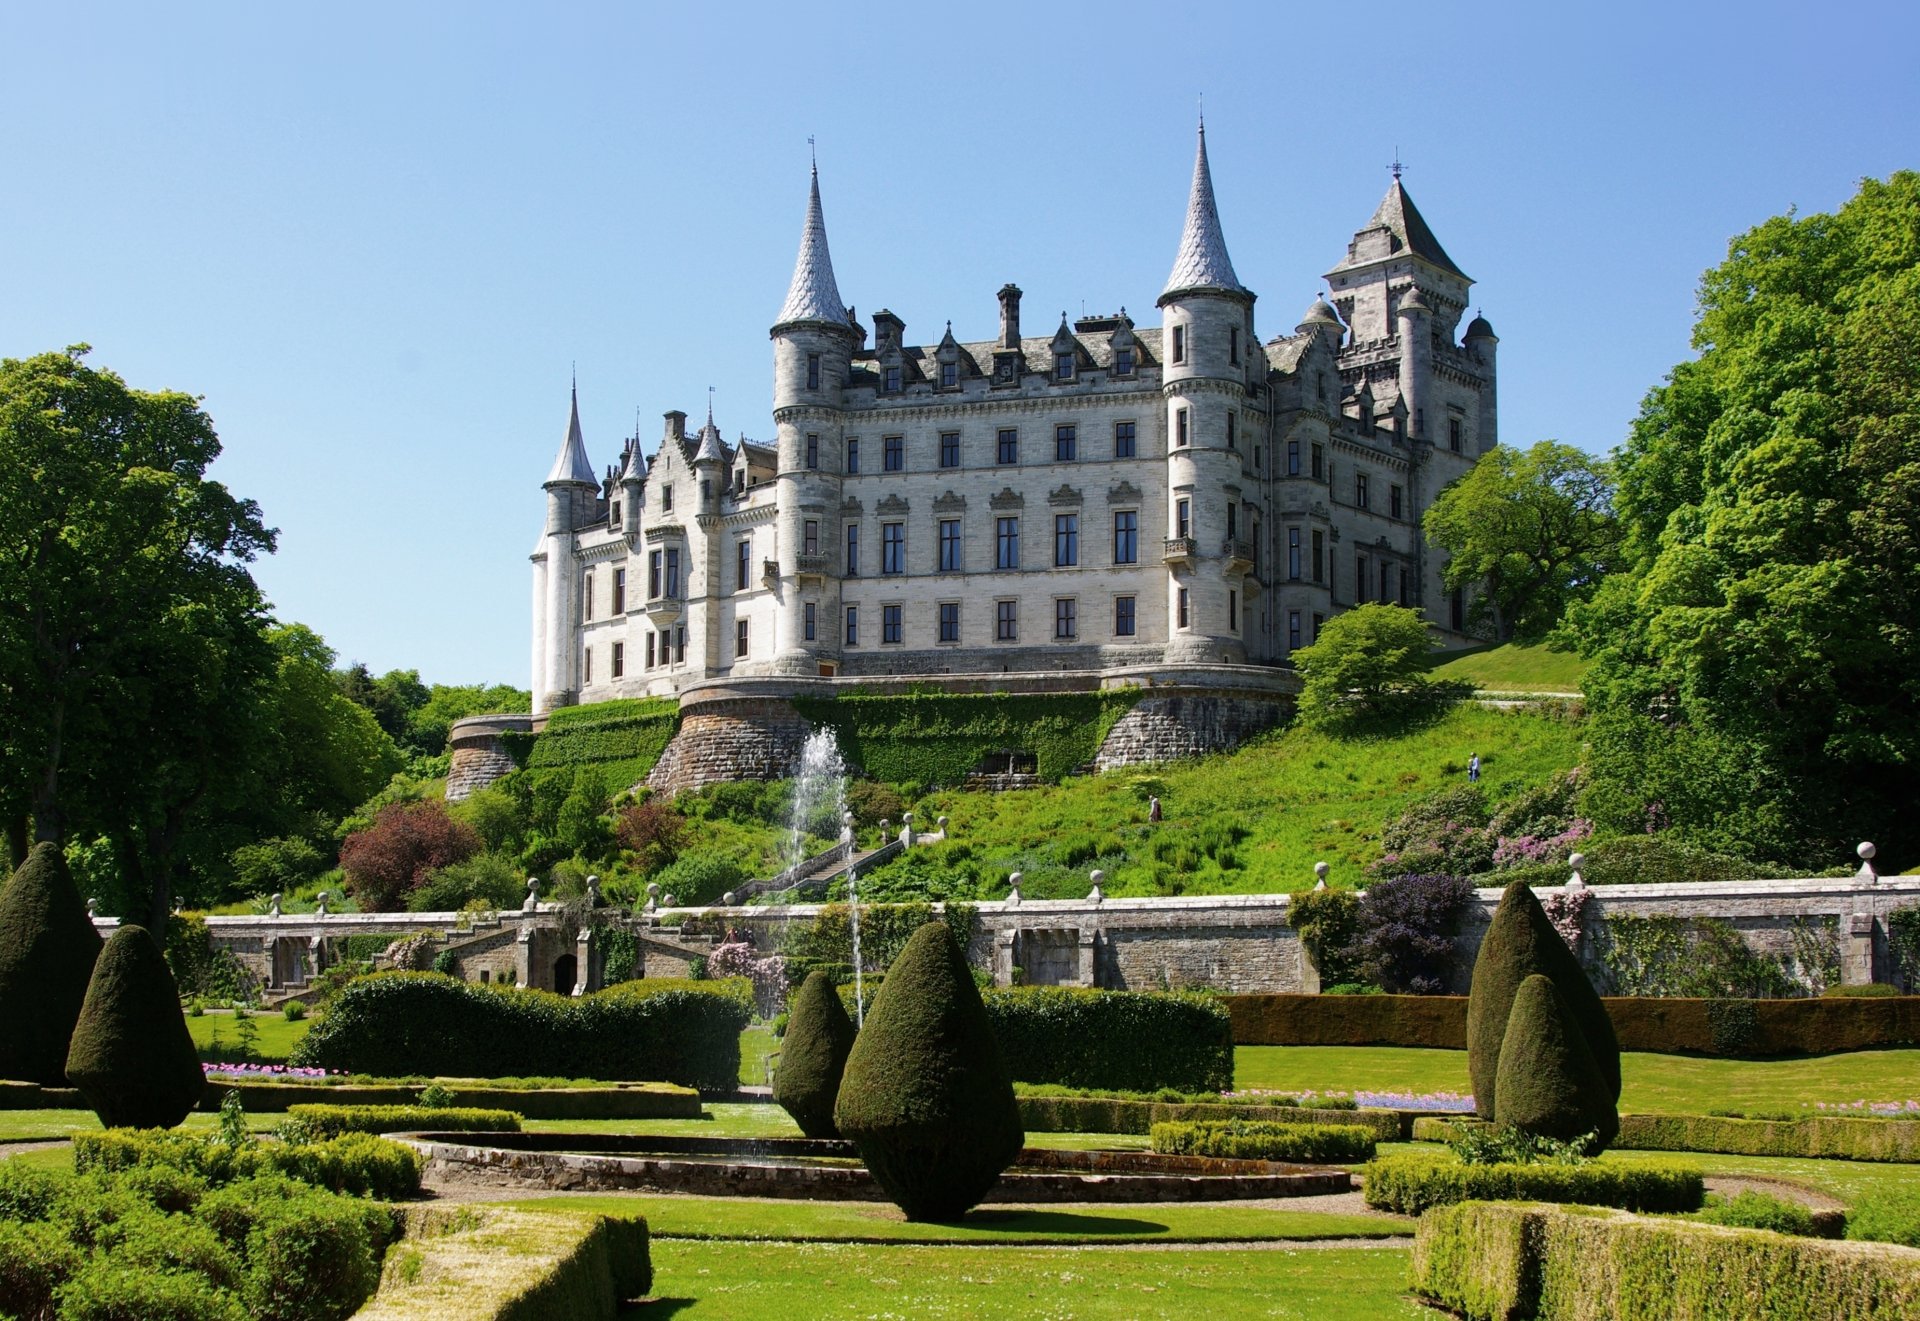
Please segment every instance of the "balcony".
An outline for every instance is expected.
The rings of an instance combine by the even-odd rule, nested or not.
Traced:
[[[1223,542],[1222,553],[1228,562],[1228,572],[1246,574],[1253,568],[1253,548],[1250,540],[1237,538],[1228,538]]]
[[[772,559],[765,559],[762,566],[762,579],[764,584],[769,587],[773,587],[779,582],[780,574],[778,562]]]
[[[803,553],[796,556],[796,575],[802,578],[825,578],[829,572],[828,557],[822,553]]]
[[[1190,563],[1198,558],[1197,540],[1190,536],[1165,538],[1163,559],[1168,563]]]
[[[662,596],[648,599],[643,610],[648,621],[657,627],[676,622],[683,613],[684,603],[678,596]]]

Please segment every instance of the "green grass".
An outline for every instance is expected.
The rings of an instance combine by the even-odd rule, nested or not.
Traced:
[[[1818,1103],[1907,1099],[1920,1093],[1920,1049],[1898,1049],[1785,1060],[1730,1060],[1629,1052],[1622,1055],[1623,1089],[1620,1107],[1625,1112],[1703,1114],[1713,1109],[1791,1108]],[[1236,1086],[1245,1089],[1337,1091],[1374,1090],[1421,1093],[1470,1091],[1465,1051],[1380,1047],[1241,1047],[1236,1048]]]
[[[781,1043],[769,1026],[752,1026],[742,1033],[739,1081],[744,1086],[769,1086],[768,1061],[777,1054]]]
[[[249,1015],[258,1030],[255,1052],[260,1062],[276,1063],[285,1062],[294,1045],[312,1028],[312,1015],[295,1022],[289,1022],[278,1011],[261,1011]],[[209,1010],[199,1016],[187,1016],[186,1021],[193,1041],[203,1060],[215,1059],[210,1049],[213,1034],[218,1031],[224,1058],[231,1059],[237,1046],[237,1021],[230,1012]]]
[[[1434,653],[1429,664],[1430,676],[1440,679],[1469,681],[1489,690],[1578,693],[1588,663],[1575,653],[1550,651],[1544,646],[1488,645]]]
[[[671,1302],[676,1321],[788,1321],[792,1318],[942,1318],[1007,1317],[1188,1321],[1195,1316],[1282,1318],[1286,1321],[1374,1321],[1432,1316],[1403,1298],[1408,1254],[1402,1249],[1349,1249],[1169,1251],[1002,1249],[989,1252],[957,1247],[880,1247],[846,1244],[737,1244],[657,1240],[653,1247],[656,1295]],[[630,1314],[649,1317],[662,1306],[658,1301]]]

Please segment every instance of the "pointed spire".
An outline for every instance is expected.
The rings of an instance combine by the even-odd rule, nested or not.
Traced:
[[[723,465],[727,462],[724,443],[719,430],[714,422],[712,393],[710,388],[709,395],[707,421],[698,434],[696,452],[692,461],[695,465],[710,463]]]
[[[807,216],[789,292],[776,321],[776,326],[799,322],[823,322],[843,327],[850,325],[850,315],[840,298],[832,267],[823,215],[816,165],[812,172]]]
[[[570,418],[566,437],[545,484],[564,483],[568,482],[593,486],[599,485],[587,456],[578,412],[577,377],[571,391]]]
[[[1385,230],[1399,243],[1396,251],[1404,250],[1462,279],[1468,279],[1445,251],[1406,190],[1397,172],[1382,201],[1359,234],[1374,230]],[[1368,264],[1350,254],[1342,267]]]
[[[1188,211],[1177,257],[1161,298],[1190,290],[1211,289],[1243,294],[1247,292],[1237,279],[1226,248],[1215,201],[1202,121],[1200,127]]]

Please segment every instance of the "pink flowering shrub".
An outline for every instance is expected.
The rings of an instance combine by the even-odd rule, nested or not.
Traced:
[[[1535,864],[1564,862],[1582,841],[1591,838],[1593,831],[1592,822],[1585,818],[1574,818],[1565,828],[1550,834],[1528,834],[1498,837],[1492,856],[1495,870]]]
[[[1542,906],[1551,924],[1569,948],[1577,953],[1583,931],[1584,911],[1591,894],[1587,890],[1579,889],[1541,895]]]
[[[785,998],[787,983],[785,959],[777,954],[760,956],[746,937],[730,929],[724,942],[714,947],[706,960],[707,974],[714,979],[739,976],[749,978],[754,985],[756,1004],[762,1013],[776,1013]]]

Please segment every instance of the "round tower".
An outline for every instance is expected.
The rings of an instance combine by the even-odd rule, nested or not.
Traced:
[[[840,553],[840,474],[844,472],[844,392],[858,335],[837,290],[825,228],[816,166],[811,179],[806,221],[789,293],[770,332],[774,354],[774,420],[777,428],[776,547],[779,572],[771,668],[776,674],[817,675],[821,656],[837,654],[838,633],[829,620],[837,610],[837,598],[829,600],[828,585],[839,573],[826,571]],[[816,605],[816,637],[805,638],[805,605]],[[813,543],[806,541],[806,522],[815,522]]]
[[[1399,299],[1396,311],[1396,325],[1401,348],[1398,365],[1398,382],[1400,401],[1404,406],[1407,418],[1405,433],[1408,439],[1426,439],[1430,437],[1427,403],[1432,367],[1431,311],[1417,286],[1407,289]]]
[[[1465,332],[1464,347],[1481,365],[1485,381],[1478,413],[1478,447],[1475,454],[1485,454],[1497,446],[1497,387],[1496,354],[1498,339],[1491,325],[1482,315],[1476,314]]]
[[[1242,516],[1243,455],[1253,439],[1238,433],[1250,425],[1243,407],[1259,348],[1251,320],[1254,295],[1240,284],[1231,264],[1217,214],[1202,123],[1184,232],[1172,272],[1158,303],[1163,315],[1161,351],[1167,439],[1167,661],[1172,662],[1244,662],[1248,625],[1245,580],[1252,567],[1251,532]]]

